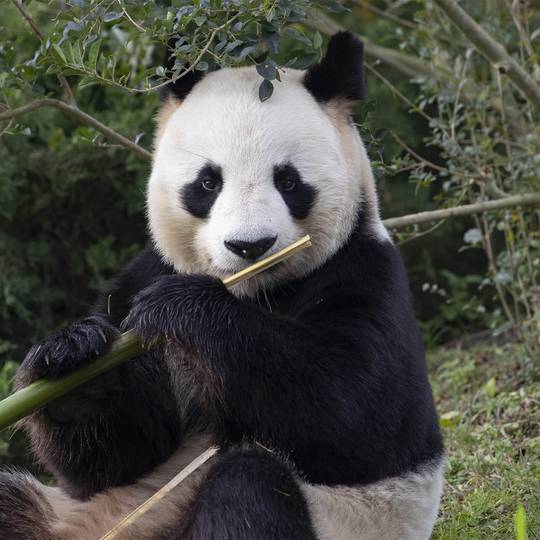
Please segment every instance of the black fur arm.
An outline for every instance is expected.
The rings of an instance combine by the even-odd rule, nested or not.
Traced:
[[[198,382],[207,389],[224,440],[236,442],[245,437],[290,453],[296,463],[312,480],[330,483],[367,481],[387,472],[375,469],[378,463],[399,469],[411,459],[409,441],[400,441],[400,429],[407,433],[406,424],[418,422],[419,439],[426,436],[421,408],[430,397],[424,372],[422,351],[413,349],[418,346],[415,326],[410,337],[393,327],[392,318],[370,312],[369,308],[331,306],[332,302],[315,306],[300,319],[277,315],[243,302],[231,294],[219,281],[203,276],[176,275],[162,278],[136,297],[133,309],[124,324],[124,328],[134,328],[148,343],[163,334],[194,352],[194,372],[198,374]],[[402,309],[400,297],[394,299],[396,310]],[[368,432],[369,446],[363,439]],[[365,464],[375,464],[373,471]]]
[[[178,447],[181,431],[178,408],[170,383],[170,377],[158,350],[131,360],[53,402],[23,421],[31,436],[33,449],[39,460],[73,496],[84,498],[108,487],[130,483],[166,459]],[[126,314],[132,296],[159,275],[167,272],[157,255],[147,249],[135,259],[112,285],[93,315],[47,338],[41,343],[32,348],[17,373],[16,386],[20,388],[41,377],[55,378],[64,375],[106,352],[112,342],[119,334],[118,323]]]

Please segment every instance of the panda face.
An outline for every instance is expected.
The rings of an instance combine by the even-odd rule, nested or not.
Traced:
[[[253,68],[237,68],[218,71],[204,76],[181,103],[172,99],[162,109],[153,168],[148,188],[148,212],[152,236],[159,251],[180,272],[199,272],[223,278],[309,234],[314,246],[254,280],[237,292],[250,295],[258,288],[303,275],[324,262],[346,241],[354,225],[362,195],[362,183],[372,182],[369,163],[357,132],[347,121],[348,109],[336,103],[321,105],[303,85],[302,72],[288,70],[275,85],[274,93],[268,101],[260,102],[258,95],[260,78]]]

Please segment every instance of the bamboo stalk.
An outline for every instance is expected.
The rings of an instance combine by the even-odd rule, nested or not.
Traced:
[[[216,447],[210,447],[192,461],[150,497],[137,507],[100,538],[100,540],[111,540],[119,535],[118,534],[134,523],[140,517],[149,510],[153,506],[161,500],[180,484],[186,478],[194,472],[207,461],[217,453],[219,449]]]
[[[112,345],[110,352],[100,357],[93,362],[62,378],[55,380],[39,380],[5,398],[0,403],[0,430],[4,429],[14,423],[68,392],[143,352],[140,340],[133,332],[129,331],[120,336],[118,340]],[[223,280],[223,282],[227,287],[231,287],[256,275],[281,262],[311,245],[310,236],[305,236],[295,243]]]

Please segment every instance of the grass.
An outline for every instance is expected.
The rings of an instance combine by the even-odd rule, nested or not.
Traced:
[[[510,540],[516,538],[515,522],[517,510],[522,504],[526,515],[528,540],[540,539],[540,372],[528,360],[522,348],[517,344],[508,344],[501,347],[494,345],[478,347],[467,351],[455,349],[432,352],[429,356],[432,384],[444,434],[448,460],[444,493],[440,515],[433,536],[433,540]]]

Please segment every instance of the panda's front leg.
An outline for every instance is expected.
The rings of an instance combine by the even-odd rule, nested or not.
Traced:
[[[39,461],[68,493],[77,498],[86,498],[107,488],[133,482],[162,462],[177,448],[182,436],[182,428],[174,395],[169,389],[170,378],[158,351],[151,351],[137,357],[54,401],[20,422],[29,433],[33,449]],[[92,362],[96,357],[106,352],[119,332],[103,315],[94,315],[48,337],[30,350],[16,374],[15,387],[22,388],[40,378],[56,379]]]
[[[237,298],[217,279],[199,275],[172,275],[161,278],[139,294],[122,326],[137,331],[146,343],[152,343],[163,337],[174,342],[180,342],[183,348],[190,351],[196,365],[192,371],[199,386],[206,387],[212,412],[216,414],[215,423],[216,435],[226,442],[256,441],[292,454],[295,460],[301,455],[312,456],[312,444],[323,444],[325,452],[316,454],[324,461],[326,453],[339,452],[341,433],[351,431],[342,429],[356,411],[351,410],[357,405],[334,391],[355,384],[355,364],[350,359],[351,338],[343,333],[336,339],[336,324],[331,313],[319,313],[317,305],[308,313],[309,323],[267,312]],[[344,315],[340,312],[338,323],[342,324]]]

